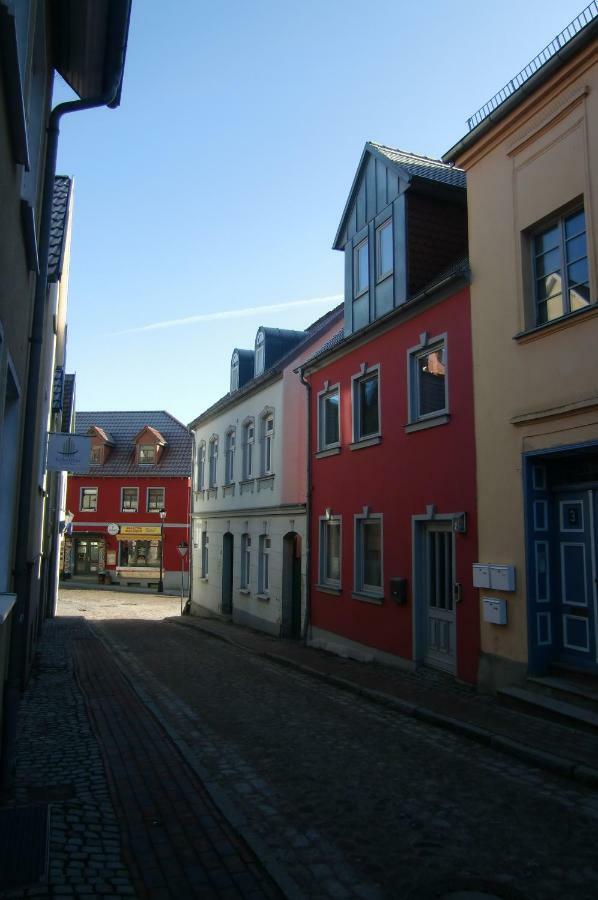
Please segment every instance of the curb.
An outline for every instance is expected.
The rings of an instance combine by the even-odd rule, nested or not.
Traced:
[[[179,618],[169,617],[166,622],[188,628],[199,630],[212,637],[223,641],[245,651],[264,658],[279,665],[291,668],[394,710],[400,714],[418,719],[426,723],[463,736],[480,744],[510,755],[526,763],[558,775],[567,777],[598,790],[598,769],[540,749],[468,722],[449,716],[371,688],[367,688],[343,677],[323,672],[270,651],[255,650],[229,636],[215,632],[200,623],[185,621]]]

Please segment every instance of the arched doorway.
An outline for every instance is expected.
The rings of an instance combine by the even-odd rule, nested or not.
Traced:
[[[295,532],[288,532],[283,539],[282,599],[282,613],[281,636],[296,639],[301,638],[301,537]]]
[[[227,532],[223,535],[222,564],[222,613],[226,615],[232,615],[233,607],[233,568],[234,546],[234,538],[232,532]]]

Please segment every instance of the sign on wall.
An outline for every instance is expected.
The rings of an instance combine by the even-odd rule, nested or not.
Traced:
[[[47,467],[48,471],[88,472],[90,465],[91,437],[61,433],[48,433]]]

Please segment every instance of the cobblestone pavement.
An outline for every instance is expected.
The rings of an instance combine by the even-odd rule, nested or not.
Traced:
[[[598,859],[594,841],[598,820],[598,794],[590,788],[546,773],[485,747],[389,710],[291,669],[286,669],[194,630],[165,622],[98,618],[93,625],[115,653],[142,698],[153,709],[197,773],[237,810],[246,839],[287,873],[298,888],[298,897],[424,898],[445,896],[449,891],[476,890],[504,898],[594,900],[598,894]]]

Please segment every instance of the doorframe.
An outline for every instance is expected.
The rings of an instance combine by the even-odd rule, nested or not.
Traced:
[[[303,547],[303,541],[301,533],[293,529],[283,534],[283,542],[281,592],[281,636],[289,638],[300,638],[302,628],[303,610],[302,569]],[[292,632],[295,607],[298,606],[299,626],[299,634],[295,635]],[[298,596],[295,595],[295,574],[298,569]],[[299,554],[296,553],[299,547]]]
[[[222,570],[221,593],[221,614],[232,617],[233,611],[234,565],[234,533],[229,530],[222,534]],[[225,609],[225,577],[227,578],[229,585],[227,604],[229,608]],[[230,547],[230,552],[225,548]]]
[[[425,590],[425,579],[422,561],[425,553],[424,542],[425,526],[436,522],[451,523],[453,536],[452,545],[452,560],[453,582],[456,582],[456,542],[454,538],[454,523],[463,517],[463,513],[437,513],[435,505],[427,505],[425,514],[412,515],[412,592],[413,604],[412,627],[412,652],[413,660],[418,666],[425,664],[425,650],[427,646],[426,629]],[[459,663],[459,638],[457,625],[458,604],[454,604],[455,624],[455,664],[454,675],[458,675]]]

